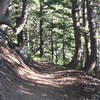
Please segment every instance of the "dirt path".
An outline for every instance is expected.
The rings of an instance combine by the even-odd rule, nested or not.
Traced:
[[[17,55],[15,51],[11,49],[5,44],[1,42],[0,45],[0,100],[100,100],[100,80],[93,78],[87,75],[84,72],[76,70],[69,70],[63,67],[57,66],[53,64],[49,64],[45,62],[39,62],[31,60],[32,61],[28,61],[28,64],[24,64],[26,63]]]

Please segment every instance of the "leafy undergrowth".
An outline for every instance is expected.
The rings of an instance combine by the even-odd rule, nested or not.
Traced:
[[[48,62],[43,62],[35,61],[31,59],[24,59],[24,60],[16,53],[15,49],[11,49],[8,45],[8,43],[4,41],[6,40],[1,41],[0,39],[0,100],[100,100],[100,80],[87,75],[85,72],[77,70],[72,70],[65,68],[61,66],[56,65],[47,63]]]

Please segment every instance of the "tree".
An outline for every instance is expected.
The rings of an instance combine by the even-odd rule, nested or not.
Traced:
[[[96,35],[96,26],[94,18],[96,18],[94,16],[93,7],[94,1],[92,0],[86,0],[87,6],[87,16],[89,25],[90,39],[90,47],[91,51],[90,53],[89,60],[88,58],[86,62],[87,62],[85,65],[85,70],[88,70],[86,71],[91,72],[95,69],[97,61],[97,48]]]
[[[23,29],[26,23],[28,15],[28,0],[23,0],[22,3],[22,8],[21,15],[16,17],[16,27],[15,25],[16,30],[15,34],[17,35],[17,43],[19,47],[23,47]]]
[[[73,24],[74,30],[75,44],[75,52],[73,57],[71,61],[67,66],[73,68],[77,66],[81,58],[82,51],[81,48],[81,39],[80,26],[80,16],[81,4],[80,6],[81,2],[80,0],[72,0],[72,14]]]
[[[89,46],[90,38],[89,40],[89,35],[90,35],[88,30],[88,26],[87,15],[87,11],[86,7],[87,9],[86,0],[83,0],[82,3],[82,13],[83,11],[82,15],[82,19],[83,23],[82,22],[83,26],[82,24],[84,30],[83,31],[82,33],[84,38],[85,43],[83,49],[84,49],[86,50],[84,51],[85,50],[82,51],[86,53],[85,54],[83,59],[85,62],[86,64],[89,58],[90,53]],[[84,65],[83,64],[83,66],[84,66]]]
[[[43,55],[43,1],[41,0],[39,0],[40,4],[40,21],[39,25],[40,23],[39,29],[40,27],[39,31],[40,35],[39,33],[40,37],[40,55],[38,56],[42,57]]]
[[[9,0],[1,0],[0,3],[0,25],[3,24],[5,24],[13,28],[11,24],[11,21],[9,16],[10,14],[9,9],[9,5],[10,7],[11,1]]]
[[[96,21],[97,25],[96,29],[97,27],[97,64],[98,68],[97,69],[100,69],[100,5],[98,5],[100,2],[99,0],[97,0],[96,6],[97,14],[96,19],[97,17]],[[100,71],[100,70],[97,70],[99,71]]]
[[[51,45],[51,59],[53,63],[54,57],[54,47],[53,34],[53,27],[51,27],[51,32],[50,37],[51,41],[50,39]]]
[[[23,29],[24,25],[26,24],[28,13],[28,0],[23,0],[23,5],[21,14],[16,20],[16,33],[14,34],[20,34],[20,33]]]
[[[28,47],[29,55],[31,55],[33,57],[37,56],[52,62],[59,64],[69,64],[66,66],[74,68],[78,66],[76,65],[80,65],[81,67],[81,61],[83,61],[83,59],[86,59],[86,63],[88,62],[87,58],[88,59],[90,55],[89,47],[90,39],[90,35],[89,31],[81,30],[83,26],[85,30],[85,28],[87,25],[87,15],[86,10],[87,6],[86,4],[86,0],[71,0],[73,1],[67,0],[46,0],[48,1],[40,0],[37,1],[33,0],[29,2],[27,1],[29,0],[23,0],[23,2],[21,3],[18,2],[21,0],[15,1],[14,2],[15,4],[16,2],[15,9],[17,13],[13,15],[12,19],[16,20],[16,24],[17,40],[18,44],[23,47],[24,45],[27,49]],[[28,8],[29,10],[30,15],[27,19],[28,10],[27,9],[28,5],[30,5],[30,8]],[[84,57],[82,55],[82,45],[83,43],[84,47],[85,50],[83,51]],[[22,45],[23,43],[23,37],[25,37],[25,40],[27,44]],[[83,11],[83,14],[81,15],[80,11]],[[24,23],[26,23],[26,20],[28,20],[27,24]],[[23,30],[24,24],[25,26],[25,28]],[[21,8],[22,4],[24,6]],[[83,39],[83,35],[84,37],[84,42]],[[72,12],[71,14],[71,10],[72,8]],[[18,6],[19,4],[20,6],[20,7]],[[21,12],[21,16],[20,14]],[[71,17],[72,15],[72,19]],[[53,22],[52,20],[53,18]],[[74,43],[75,41],[75,45]]]

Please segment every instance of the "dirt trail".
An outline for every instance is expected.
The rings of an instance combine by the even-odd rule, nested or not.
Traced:
[[[16,53],[14,49],[10,49],[4,41],[0,41],[0,100],[100,100],[99,95],[100,97],[100,80],[93,78],[87,75],[84,72],[76,70],[69,70],[63,67],[57,66],[53,64],[49,64],[46,62],[39,62],[32,60],[27,60],[24,62],[22,58]]]

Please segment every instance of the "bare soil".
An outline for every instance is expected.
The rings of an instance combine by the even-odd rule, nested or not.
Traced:
[[[85,72],[77,70],[72,70],[58,65],[52,64],[50,64],[46,62],[41,62],[29,59],[24,60],[17,54],[15,50],[10,48],[7,43],[4,43],[4,41],[0,41],[0,100],[100,100],[100,80],[95,78],[93,78],[85,73]]]

